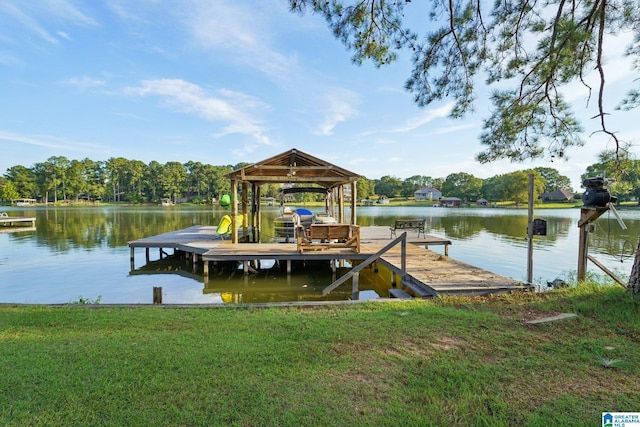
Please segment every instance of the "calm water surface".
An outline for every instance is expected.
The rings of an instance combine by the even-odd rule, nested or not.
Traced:
[[[95,207],[86,208],[64,207],[42,207],[30,208],[0,207],[11,216],[37,216],[36,230],[8,232],[4,227],[0,228],[0,303],[65,303],[81,299],[95,300],[99,298],[101,303],[151,303],[153,286],[162,286],[164,303],[206,303],[323,300],[319,292],[332,281],[331,271],[326,267],[296,271],[289,278],[274,269],[245,277],[239,271],[219,270],[206,285],[202,276],[175,262],[165,266],[170,272],[139,272],[145,262],[143,251],[136,251],[136,274],[130,274],[128,241],[196,225],[216,225],[226,212],[215,208]],[[396,219],[426,218],[430,234],[450,239],[454,243],[449,249],[452,258],[519,280],[526,280],[527,241],[526,236],[527,211],[507,209],[453,209],[424,207],[363,207],[358,209],[358,224],[388,226]],[[534,281],[543,284],[556,278],[569,278],[574,275],[577,267],[579,209],[546,210],[538,209],[534,216],[548,220],[548,235],[534,237]],[[597,221],[595,232],[590,235],[590,254],[626,280],[630,271],[640,229],[640,211],[620,211],[628,230],[622,230],[613,215],[606,214]],[[365,275],[361,280],[361,299],[386,297],[386,290]],[[266,238],[278,209],[267,208],[263,221]],[[329,294],[329,299],[350,299],[350,287],[345,285],[345,291]],[[159,265],[157,251],[152,250],[151,259]],[[589,273],[599,270],[589,263]],[[433,250],[442,252],[442,248],[434,245]]]

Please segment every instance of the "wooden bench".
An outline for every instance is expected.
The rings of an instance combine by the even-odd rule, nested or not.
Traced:
[[[360,253],[360,229],[358,225],[342,224],[312,224],[306,232],[299,232],[297,248],[301,254],[305,251],[330,249],[337,248],[347,248],[357,253]]]
[[[396,230],[416,230],[418,234],[418,238],[422,232],[423,237],[426,237],[425,230],[425,219],[411,219],[409,220],[395,220],[394,226],[390,227],[391,234],[391,238],[396,238]]]

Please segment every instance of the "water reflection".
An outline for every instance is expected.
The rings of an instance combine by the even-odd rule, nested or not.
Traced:
[[[197,225],[216,226],[226,211],[209,207],[91,207],[84,208],[68,207],[2,208],[12,216],[36,216],[36,228],[0,234],[0,302],[65,303],[82,296],[93,299],[100,295],[103,303],[151,302],[151,286],[163,286],[167,294],[166,302],[210,302],[235,301],[314,300],[332,280],[332,271],[326,266],[320,269],[295,271],[289,278],[278,269],[266,269],[257,275],[243,276],[238,273],[224,273],[205,284],[201,272],[191,270],[192,266],[175,263],[161,275],[150,270],[129,276],[129,241]],[[453,258],[519,280],[525,279],[527,210],[492,209],[458,209],[410,207],[363,207],[358,209],[358,223],[363,226],[391,226],[396,219],[425,218],[428,229],[427,233],[451,239],[453,243],[450,252]],[[534,277],[543,283],[575,270],[577,265],[578,227],[579,209],[553,210],[538,209],[535,216],[547,220],[547,235],[534,238]],[[640,231],[640,211],[620,211],[628,230],[622,230],[614,217],[605,215],[596,222],[595,232],[590,235],[590,251],[598,260],[624,277],[629,274]],[[379,279],[366,272],[360,278],[361,295],[386,295],[387,290],[377,285]],[[263,241],[270,240],[273,221],[278,213],[277,207],[263,210]],[[349,298],[350,285],[345,285],[343,293],[330,293],[329,298]],[[160,256],[154,255],[152,262],[158,261]]]

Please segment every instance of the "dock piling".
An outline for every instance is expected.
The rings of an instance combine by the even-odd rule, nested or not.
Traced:
[[[153,287],[153,304],[162,304],[162,287]]]

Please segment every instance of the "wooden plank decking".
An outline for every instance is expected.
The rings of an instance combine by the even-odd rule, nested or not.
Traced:
[[[232,244],[230,240],[224,240],[216,234],[214,226],[195,226],[185,229],[137,240],[129,243],[131,254],[131,270],[134,270],[134,248],[146,248],[148,261],[148,248],[181,250],[204,262],[205,274],[208,274],[208,261],[236,261],[245,263],[249,261],[270,259],[289,262],[304,260],[363,260],[374,254],[391,241],[388,227],[361,227],[361,249],[359,254],[343,248],[300,254],[295,243],[248,243]],[[406,259],[407,274],[411,283],[419,288],[416,296],[436,296],[446,294],[457,294],[480,295],[494,293],[519,291],[529,288],[518,281],[472,266],[427,249],[431,245],[444,245],[446,249],[452,243],[447,239],[435,236],[417,237],[417,233],[407,232]],[[381,262],[396,274],[400,274],[401,256],[399,244],[382,257]]]
[[[0,216],[0,225],[5,226],[14,226],[25,227],[25,223],[30,223],[31,227],[35,227],[35,223],[36,219],[35,217],[11,217],[7,215],[3,215],[4,211]]]

